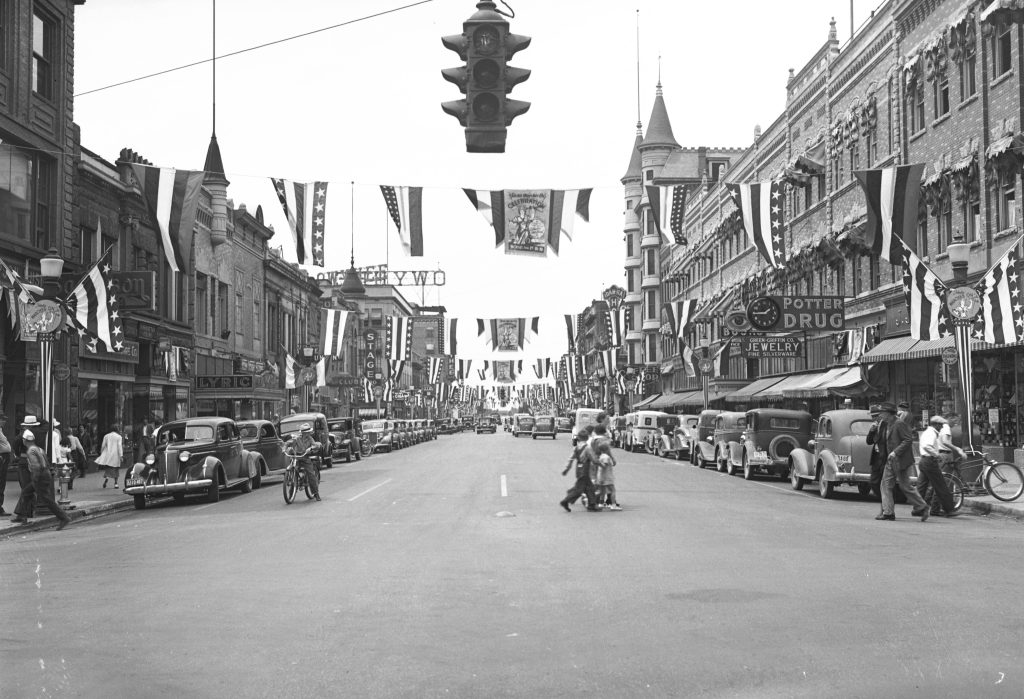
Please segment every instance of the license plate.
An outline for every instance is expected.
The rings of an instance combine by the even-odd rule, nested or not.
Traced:
[[[140,478],[130,478],[125,480],[125,487],[132,487],[141,486],[145,485],[145,480]]]
[[[768,454],[764,451],[754,451],[753,456],[753,460],[760,461],[768,461]]]
[[[838,464],[846,464],[851,462],[851,455],[835,455],[835,459]]]

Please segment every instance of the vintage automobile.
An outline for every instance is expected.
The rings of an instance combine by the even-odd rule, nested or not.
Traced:
[[[245,494],[252,490],[258,471],[258,455],[245,449],[237,426],[232,419],[219,417],[201,417],[167,422],[156,431],[156,451],[146,457],[144,463],[135,464],[125,479],[124,493],[134,497],[134,504],[137,509],[144,509],[149,499],[170,494],[178,504],[188,495],[205,494],[207,502],[218,502],[222,490],[238,488]]]
[[[603,410],[594,408],[578,408],[575,412],[574,420],[572,430],[572,443],[574,447],[577,444],[579,431],[585,427],[595,425],[600,414],[604,412]]]
[[[327,422],[332,446],[332,458],[338,460],[343,459],[347,462],[351,462],[353,458],[357,460],[361,459],[361,418],[348,417],[346,418],[329,418]]]
[[[863,496],[871,492],[871,469],[870,462],[871,446],[867,442],[867,434],[874,422],[868,410],[850,409],[826,411],[818,418],[816,430],[807,448],[794,449],[789,457],[789,476],[792,489],[801,490],[807,482],[817,481],[821,497],[828,499],[833,496],[835,487],[841,485],[854,485]],[[913,470],[911,481],[916,480]]]
[[[652,411],[642,410],[636,412],[629,432],[628,451],[634,452],[639,451],[647,451],[649,445],[653,445],[653,437],[657,435],[659,431],[658,422],[659,418],[669,417],[669,414],[659,411]]]
[[[442,418],[436,421],[436,430],[437,434],[452,434],[457,431],[457,429],[451,418]]]
[[[557,430],[555,417],[551,415],[540,415],[535,418],[532,430],[532,437],[535,441],[538,436],[548,437],[549,435],[552,439],[556,439]]]
[[[460,431],[473,431],[475,428],[475,419],[472,417],[463,417],[460,421]]]
[[[715,418],[715,426],[714,433],[710,438],[714,447],[715,463],[718,471],[733,474],[728,457],[733,443],[738,443],[746,427],[746,412],[724,411]]]
[[[617,420],[613,432],[613,443],[620,448],[627,451],[633,451],[633,429],[635,425],[637,416],[635,412],[629,413],[615,419]]]
[[[424,421],[424,430],[427,440],[436,440],[437,436],[437,427],[435,419],[428,419]]]
[[[274,424],[269,420],[237,420],[236,425],[240,434],[245,449],[251,453],[257,455],[257,471],[253,485],[254,489],[260,488],[264,480],[271,477],[282,476],[288,464],[288,460],[284,452],[285,442],[280,437]]]
[[[813,419],[807,411],[764,408],[747,410],[745,428],[737,441],[730,442],[727,456],[727,471],[731,475],[741,468],[744,479],[749,480],[756,474],[772,475],[787,481],[790,472],[789,457],[795,449],[806,449],[813,432]]]
[[[678,416],[680,419],[680,424],[677,430],[679,442],[677,454],[677,459],[680,460],[692,461],[692,454],[694,446],[698,439],[698,431],[699,415],[693,415],[685,414]]]
[[[715,464],[715,447],[713,438],[717,417],[724,411],[716,409],[709,409],[701,412],[698,417],[698,422],[696,430],[696,441],[692,442],[691,455],[691,463],[702,468]]]
[[[695,427],[697,416],[686,416],[668,415],[657,419],[658,430],[649,433],[646,447],[648,452],[652,453],[662,458],[673,458],[677,460],[689,459],[690,449],[690,441],[686,434],[683,419],[690,419]]]
[[[573,422],[571,417],[558,417],[556,420],[556,430],[560,433],[572,433]]]
[[[479,434],[487,432],[492,433],[496,433],[497,427],[494,419],[485,416],[479,418],[475,427],[475,433]]]
[[[512,436],[517,438],[520,434],[531,435],[535,420],[532,415],[525,413],[518,413],[513,416]]]
[[[364,421],[362,426],[364,438],[370,441],[374,453],[379,452],[385,452],[389,453],[398,448],[395,435],[395,425],[394,420],[382,419]]]
[[[314,431],[314,439],[321,444],[320,454],[316,457],[319,461],[319,467],[323,469],[330,468],[333,462],[331,455],[331,442],[326,417],[323,413],[310,412],[293,414],[282,417],[277,427],[280,437],[286,441],[297,435],[302,424],[309,423]]]

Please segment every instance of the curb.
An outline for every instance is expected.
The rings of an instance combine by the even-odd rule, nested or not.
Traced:
[[[971,511],[976,514],[988,516],[993,515],[1013,519],[1020,521],[1024,521],[1024,511],[1018,508],[1010,507],[1004,504],[975,501],[965,497],[963,507]]]
[[[80,521],[106,515],[123,510],[134,508],[134,500],[128,500],[124,502],[107,503],[81,510],[71,510],[66,512],[71,519],[71,524]],[[58,524],[58,519],[50,514],[44,517],[36,518],[28,524],[19,524],[0,529],[0,539],[9,538],[21,534],[38,531],[54,527]]]

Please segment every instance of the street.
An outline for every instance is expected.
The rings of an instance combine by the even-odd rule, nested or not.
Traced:
[[[679,462],[616,450],[620,512],[562,511],[556,504],[572,480],[559,475],[571,448],[568,434],[552,442],[518,438],[497,434],[458,434],[332,469],[322,476],[322,502],[284,503],[278,481],[248,495],[229,493],[216,504],[162,502],[148,508],[1,541],[0,669],[5,697],[74,696],[288,697],[681,696],[740,697],[1022,696],[1024,652],[1019,635],[1020,523],[970,515],[921,523],[900,504],[896,522],[875,522],[878,505],[845,490],[828,502],[776,480],[746,481]]]

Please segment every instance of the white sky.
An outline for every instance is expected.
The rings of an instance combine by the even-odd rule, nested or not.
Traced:
[[[440,36],[461,33],[463,21],[476,11],[475,0],[434,0],[413,7],[216,61],[216,130],[234,204],[258,205],[283,240],[288,228],[268,177],[330,182],[327,209],[327,270],[348,268],[351,233],[350,189],[354,189],[355,260],[358,267],[388,261],[392,269],[444,269],[448,284],[438,291],[402,288],[412,302],[443,303],[454,316],[502,317],[577,312],[609,284],[623,284],[623,188],[619,181],[627,168],[637,120],[637,9],[640,28],[639,112],[646,130],[660,69],[675,140],[686,146],[750,146],[756,123],[767,127],[784,109],[788,68],[799,69],[827,39],[830,17],[836,17],[841,44],[850,38],[850,0],[735,0],[726,4],[680,0],[512,0],[511,31],[534,39],[510,64],[534,71],[510,96],[533,105],[510,126],[504,155],[466,154],[463,128],[439,104],[463,96],[441,77],[440,70],[461,64],[457,56],[442,46]],[[84,95],[89,90],[210,58],[213,47],[213,0],[93,0],[76,9],[75,121],[81,126],[83,145],[113,162],[122,147],[131,147],[158,166],[201,169],[212,132],[212,65],[208,63]],[[589,225],[577,219],[573,247],[546,262],[495,253],[492,233],[460,188],[594,188]],[[411,4],[409,0],[217,0],[216,50],[222,55]],[[426,257],[402,257],[378,184],[424,186]],[[879,1],[855,0],[855,22],[859,26]]]

